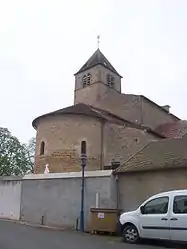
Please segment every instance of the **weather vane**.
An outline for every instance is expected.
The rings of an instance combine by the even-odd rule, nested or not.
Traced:
[[[98,35],[97,38],[98,47],[99,49],[100,41],[100,35]]]

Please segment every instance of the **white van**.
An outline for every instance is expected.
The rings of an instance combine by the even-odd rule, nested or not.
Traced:
[[[119,220],[123,230],[123,238],[125,242],[132,243],[137,243],[140,238],[170,240],[174,241],[187,242],[187,190],[177,190],[175,191],[165,192],[153,196],[147,200],[136,210],[131,212],[122,213]]]

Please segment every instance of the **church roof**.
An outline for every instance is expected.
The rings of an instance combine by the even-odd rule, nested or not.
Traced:
[[[154,141],[147,144],[131,157],[120,167],[116,170],[116,173],[140,172],[144,171],[157,170],[173,168],[180,167],[185,167],[186,169],[187,163],[187,149],[186,151],[187,143],[187,139],[161,139],[163,140]]]
[[[158,126],[155,130],[157,132],[168,138],[181,138],[187,134],[187,120],[178,120],[180,121],[171,122],[162,124]]]
[[[163,136],[147,127],[142,126],[138,124],[133,123],[107,111],[102,109],[93,107],[94,106],[87,105],[83,103],[81,103],[71,106],[52,112],[40,116],[33,120],[32,124],[34,128],[37,128],[38,121],[45,117],[61,115],[68,114],[81,115],[88,116],[100,119],[104,121],[112,122],[116,124],[122,125],[126,125],[132,127],[136,129],[140,129],[148,132],[152,134],[161,138],[165,138]]]
[[[88,60],[80,69],[75,75],[84,71],[99,64],[103,66],[121,77],[122,77],[116,70],[112,65],[107,59],[104,55],[100,50],[99,47],[94,53]]]
[[[33,120],[32,124],[35,129],[37,126],[38,121],[42,118],[48,117],[51,116],[55,116],[59,115],[68,114],[82,115],[89,116],[105,120],[107,119],[107,120],[111,119],[120,122],[120,124],[123,124],[125,122],[119,119],[121,118],[116,117],[112,114],[110,114],[106,111],[97,109],[83,103],[81,103],[61,109],[50,113],[45,114]]]

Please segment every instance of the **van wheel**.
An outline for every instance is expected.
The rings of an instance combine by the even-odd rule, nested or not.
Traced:
[[[128,225],[124,228],[122,235],[123,235],[123,241],[128,243],[135,244],[139,241],[140,238],[139,235],[137,228],[133,225],[130,224]]]

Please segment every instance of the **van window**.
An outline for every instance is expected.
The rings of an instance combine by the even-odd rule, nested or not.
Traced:
[[[144,214],[163,214],[167,213],[168,209],[169,197],[159,197],[161,198],[157,198],[152,200],[145,204],[144,209]]]
[[[187,196],[176,196],[174,199],[173,209],[173,213],[178,214],[187,214]]]

